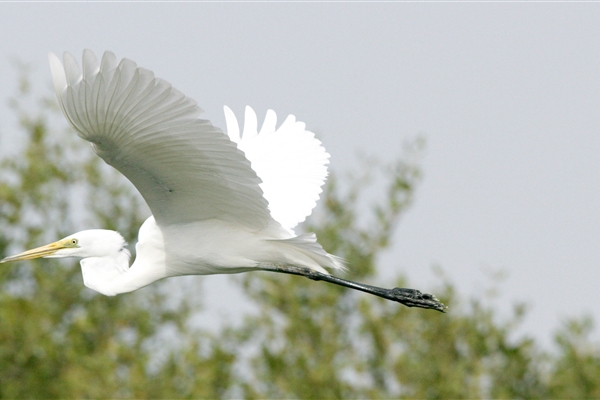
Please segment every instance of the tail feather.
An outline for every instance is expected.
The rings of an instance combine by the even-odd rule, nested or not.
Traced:
[[[310,259],[315,262],[316,265],[309,265],[308,267],[327,274],[329,273],[322,267],[338,270],[346,271],[347,269],[343,258],[327,253],[317,241],[316,235],[313,233],[307,233],[296,237],[280,240],[269,240],[292,246],[297,250]]]

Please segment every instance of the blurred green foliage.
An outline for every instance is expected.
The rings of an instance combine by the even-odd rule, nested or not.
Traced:
[[[234,326],[224,326],[218,334],[202,331],[188,323],[199,310],[197,288],[183,285],[173,297],[170,281],[161,281],[134,293],[108,298],[83,287],[78,261],[45,259],[0,266],[0,398],[234,398],[600,398],[600,348],[588,338],[594,325],[590,319],[567,321],[556,334],[554,351],[543,350],[533,338],[516,334],[525,314],[524,307],[516,305],[512,316],[504,320],[481,299],[464,300],[447,277],[430,290],[451,308],[448,314],[412,309],[368,295],[298,277],[260,272],[243,274],[233,279],[260,310]],[[52,101],[45,101],[26,112],[27,86],[22,79],[21,92],[11,103],[21,123],[17,131],[0,133],[1,146],[23,146],[0,162],[0,257],[60,238],[74,231],[96,227],[119,230],[132,244],[148,210],[134,188],[120,175],[104,165],[72,131],[52,128],[50,122],[58,113]],[[320,209],[305,228],[316,233],[326,249],[347,259],[350,267],[348,278],[387,287],[410,286],[401,275],[389,283],[376,280],[377,255],[388,246],[396,224],[409,206],[421,177],[417,159],[423,147],[422,139],[409,144],[400,162],[382,169],[387,189],[369,215],[358,215],[369,181],[368,177],[343,180],[333,175],[324,190]]]

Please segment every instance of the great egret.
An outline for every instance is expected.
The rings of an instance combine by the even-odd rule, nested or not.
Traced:
[[[139,190],[153,213],[140,227],[136,261],[129,267],[130,254],[122,236],[117,232],[98,229],[81,231],[53,243],[3,259],[1,263],[36,258],[80,257],[84,285],[107,296],[134,291],[161,279],[173,276],[219,274],[263,270],[300,275],[360,290],[408,305],[445,311],[445,306],[432,296],[412,289],[384,289],[352,282],[329,275],[325,268],[340,270],[344,267],[341,259],[324,251],[313,234],[296,235],[292,229],[310,214],[315,205],[327,174],[328,155],[319,140],[291,115],[276,130],[276,114],[269,110],[259,133],[255,113],[247,107],[242,136],[233,112],[225,106],[228,136],[208,121],[197,118],[201,111],[195,102],[149,71],[126,59],[118,62],[113,52],[105,52],[100,63],[90,50],[84,50],[81,70],[73,55],[65,53],[62,65],[57,55],[48,54],[54,86],[62,112],[79,136],[90,142],[93,149],[104,161],[124,174]]]

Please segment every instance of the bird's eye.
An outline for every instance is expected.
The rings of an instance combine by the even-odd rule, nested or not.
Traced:
[[[72,239],[71,240],[71,244],[73,245],[77,245],[78,241],[78,240],[74,238]]]

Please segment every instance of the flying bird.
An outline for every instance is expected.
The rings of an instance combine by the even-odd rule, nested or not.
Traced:
[[[81,138],[91,143],[93,151],[132,182],[146,201],[152,213],[139,230],[135,261],[130,267],[130,256],[125,240],[118,232],[100,229],[83,230],[50,244],[2,259],[1,263],[38,258],[79,257],[85,286],[108,296],[135,291],[163,278],[185,275],[227,274],[261,270],[299,275],[356,289],[411,306],[445,311],[445,306],[432,296],[413,289],[385,289],[349,281],[330,275],[327,270],[345,270],[343,259],[324,251],[313,233],[296,235],[294,228],[307,217],[315,206],[326,178],[329,156],[318,139],[290,114],[277,129],[277,115],[269,109],[259,132],[255,112],[247,106],[242,133],[232,111],[225,106],[227,134],[199,116],[202,111],[195,102],[146,69],[127,59],[118,60],[112,52],[105,52],[100,62],[91,50],[84,50],[81,68],[71,54],[65,53],[62,63],[56,55],[49,53],[49,61],[58,102],[67,120]]]

